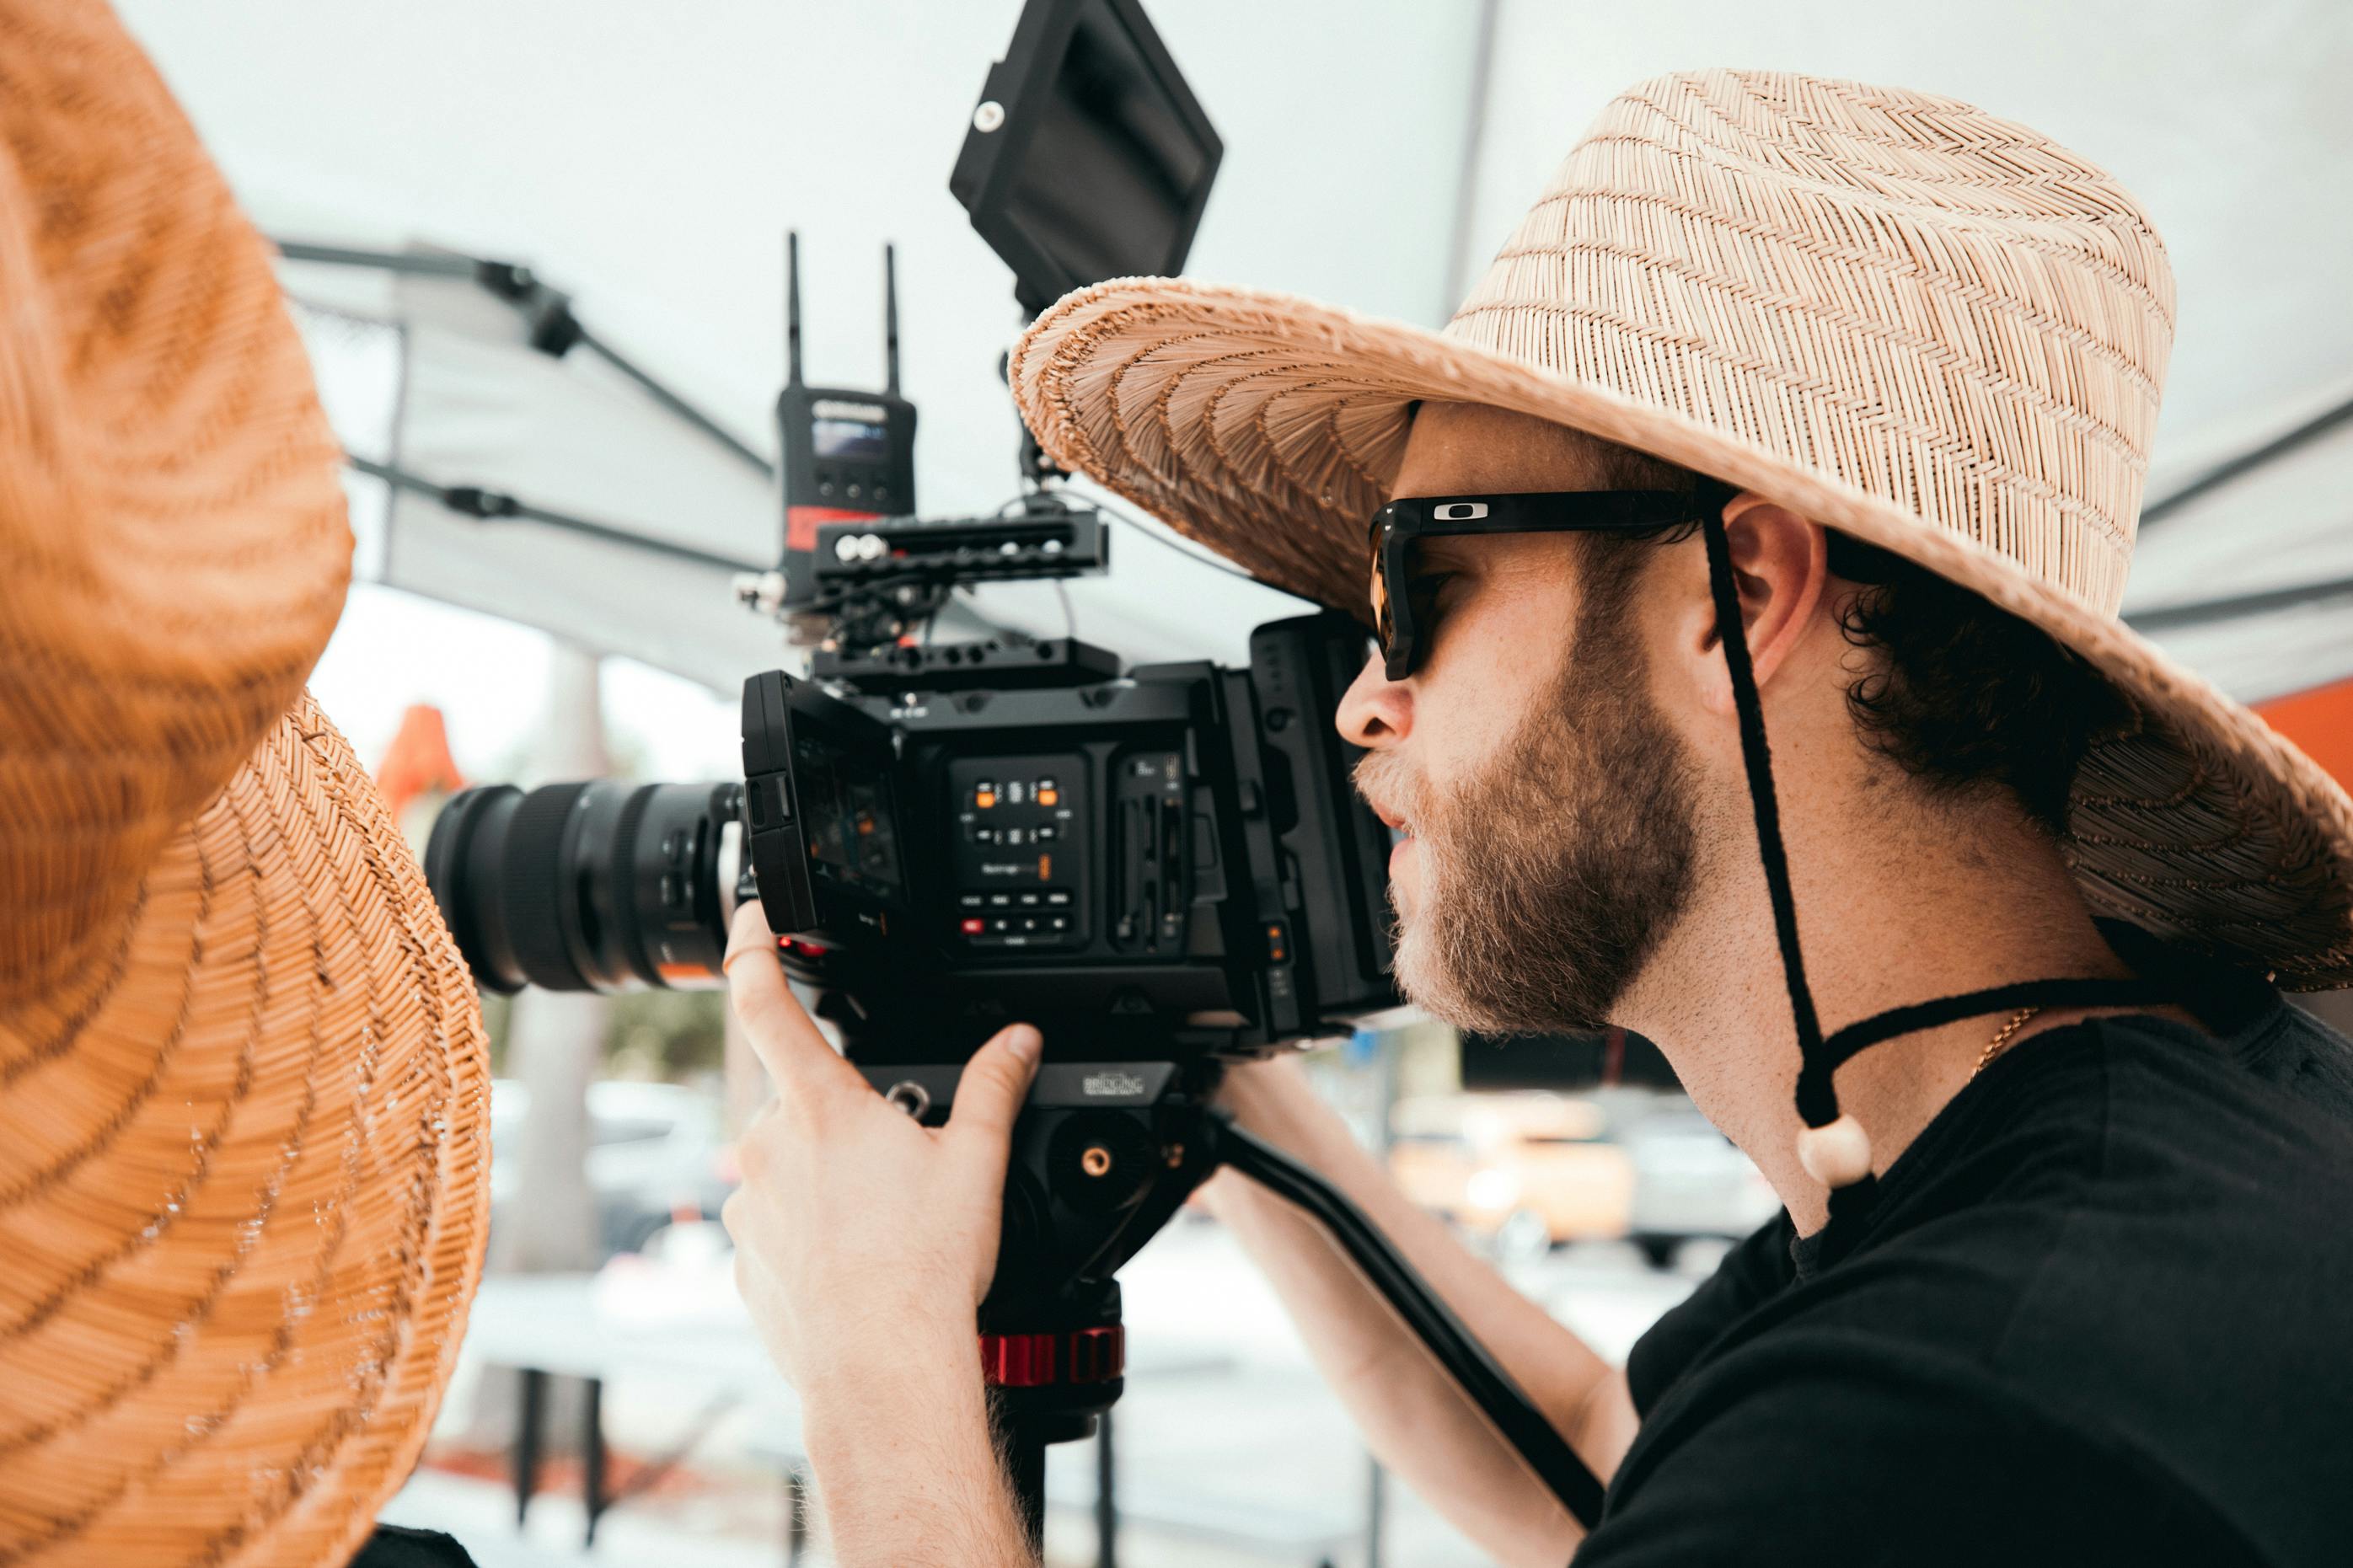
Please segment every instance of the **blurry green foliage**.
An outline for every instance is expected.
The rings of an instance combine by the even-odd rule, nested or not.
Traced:
[[[723,1071],[723,1031],[727,1003],[724,992],[645,990],[609,996],[600,1077],[676,1082]],[[507,1047],[512,998],[487,993],[481,997],[493,1076],[508,1076]]]

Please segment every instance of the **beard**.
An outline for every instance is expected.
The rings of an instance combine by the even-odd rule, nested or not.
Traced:
[[[1388,897],[1396,921],[1395,975],[1405,996],[1433,1016],[1465,1030],[1499,1036],[1600,1029],[1691,899],[1697,841],[1694,773],[1683,746],[1647,696],[1643,658],[1613,653],[1608,628],[1588,638],[1580,623],[1573,656],[1547,692],[1540,692],[1511,741],[1473,777],[1441,791],[1392,752],[1374,752],[1356,765],[1359,790],[1401,810],[1416,838],[1420,909],[1408,918],[1393,885]]]

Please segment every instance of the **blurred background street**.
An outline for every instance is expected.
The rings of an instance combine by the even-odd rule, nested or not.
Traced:
[[[1132,1372],[1113,1420],[1118,1491],[1124,1506],[1118,1561],[1128,1568],[1362,1563],[1368,1510],[1368,1463],[1345,1413],[1322,1384],[1271,1291],[1223,1228],[1203,1218],[1172,1225],[1123,1273]],[[764,1377],[728,1383],[682,1373],[672,1356],[653,1350],[634,1374],[618,1356],[601,1412],[619,1480],[692,1436],[691,1455],[645,1494],[627,1499],[603,1519],[594,1552],[585,1552],[577,1462],[546,1466],[550,1491],[533,1499],[525,1528],[517,1530],[505,1453],[470,1452],[446,1439],[385,1517],[457,1533],[485,1568],[522,1568],[578,1562],[774,1564],[784,1561],[786,1436]],[[1659,1271],[1630,1243],[1581,1243],[1508,1266],[1509,1278],[1609,1356],[1620,1357],[1645,1326],[1684,1294],[1718,1249],[1694,1241],[1672,1270]],[[1050,1452],[1049,1563],[1095,1563],[1094,1447],[1077,1443]],[[1483,1560],[1451,1530],[1391,1482],[1383,1518],[1387,1562],[1454,1568]],[[752,1346],[723,1276],[686,1274],[673,1283],[681,1332]],[[630,1294],[638,1314],[659,1314],[649,1279]],[[458,1388],[474,1387],[482,1359],[472,1350]],[[442,1429],[462,1432],[470,1413],[454,1402]],[[824,1562],[821,1530],[804,1562]],[[621,1279],[657,1270],[623,1267]]]

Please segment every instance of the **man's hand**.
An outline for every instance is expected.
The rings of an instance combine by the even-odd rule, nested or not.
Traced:
[[[725,1205],[723,1219],[735,1242],[737,1285],[773,1357],[805,1397],[835,1374],[854,1379],[881,1365],[904,1366],[910,1347],[976,1335],[976,1310],[994,1274],[1011,1126],[1032,1078],[1041,1042],[1034,1027],[1015,1024],[987,1042],[963,1071],[947,1126],[927,1130],[881,1097],[830,1046],[788,989],[762,910],[749,903],[737,912],[724,962],[733,1007],[777,1090],[738,1144],[743,1184]]]
[[[762,910],[753,904],[737,911],[724,961],[733,1006],[778,1091],[738,1143],[744,1183],[723,1213],[736,1245],[737,1284],[766,1346],[802,1397],[802,1438],[828,1517],[835,1563],[846,1568],[1010,1568],[1035,1563],[995,1456],[978,1352],[976,1310],[995,1270],[1010,1129],[1034,1073],[1040,1037],[1025,1024],[1000,1031],[965,1066],[947,1126],[926,1130],[884,1100],[830,1046],[788,991]]]

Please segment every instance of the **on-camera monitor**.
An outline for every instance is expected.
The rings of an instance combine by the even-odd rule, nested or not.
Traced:
[[[876,763],[812,733],[806,720],[797,726],[793,759],[795,780],[812,867],[835,883],[895,903],[903,897],[897,828],[887,781]]]
[[[1006,59],[992,71],[984,101],[998,105],[1004,119],[991,131],[977,120],[950,183],[979,230],[1016,272],[1020,298],[1035,310],[1071,289],[1113,277],[1180,271],[1223,148],[1134,0],[1030,0]]]

